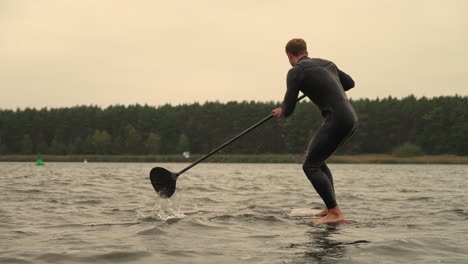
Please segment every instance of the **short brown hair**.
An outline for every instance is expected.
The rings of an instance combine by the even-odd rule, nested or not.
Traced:
[[[303,39],[297,38],[293,38],[295,39],[292,39],[287,43],[286,48],[285,47],[287,53],[291,53],[292,55],[297,56],[304,53],[307,53],[307,47],[306,43]]]

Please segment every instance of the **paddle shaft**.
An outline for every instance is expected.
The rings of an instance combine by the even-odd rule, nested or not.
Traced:
[[[187,167],[182,170],[178,173],[177,172],[177,177],[186,171],[190,169],[199,163],[203,161],[217,152],[238,139],[252,130],[274,117],[272,113],[266,117],[251,126],[243,131],[239,134],[234,137],[221,145],[196,161]],[[297,102],[301,100],[306,96],[304,94],[297,99]]]

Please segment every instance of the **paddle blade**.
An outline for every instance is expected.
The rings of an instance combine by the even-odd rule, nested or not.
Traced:
[[[156,167],[151,170],[150,175],[150,179],[153,187],[157,193],[157,194],[163,198],[169,198],[174,194],[176,187],[176,183],[177,175],[163,168],[160,167]]]

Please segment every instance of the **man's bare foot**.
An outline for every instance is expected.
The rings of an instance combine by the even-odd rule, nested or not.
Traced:
[[[344,216],[342,214],[338,206],[337,207],[330,209],[328,209],[327,215],[317,220],[313,220],[312,223],[315,224],[321,224],[336,223],[340,223],[345,222]]]
[[[328,209],[326,208],[324,209],[318,213],[316,214],[315,215],[315,216],[320,217],[326,216],[328,212]]]

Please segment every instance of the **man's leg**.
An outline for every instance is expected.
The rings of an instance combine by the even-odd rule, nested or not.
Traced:
[[[328,177],[324,172],[320,170],[320,165],[313,164],[306,161],[303,165],[303,169],[307,177],[311,183],[326,205],[328,209],[336,207],[336,201],[332,185]]]
[[[313,221],[315,223],[335,223],[344,221],[344,218],[339,208],[338,208],[335,196],[333,184],[333,178],[331,177],[331,173],[325,163],[326,159],[337,149],[343,139],[340,137],[336,137],[335,128],[332,123],[325,122],[319,129],[314,136],[309,146],[307,156],[303,166],[304,171],[313,186],[324,202],[327,208],[327,214],[323,218]]]
[[[327,176],[330,182],[332,187],[333,193],[335,196],[335,200],[336,198],[334,187],[333,177],[331,172],[326,163],[327,162],[323,162],[320,168]],[[322,217],[324,216],[328,213],[328,209],[326,208],[321,211],[314,216]]]
[[[333,178],[331,177],[331,173],[325,162],[338,146],[339,142],[334,142],[330,136],[330,131],[333,131],[330,123],[325,122],[317,131],[313,137],[309,145],[305,161],[303,164],[303,169],[307,177],[328,208],[328,210],[337,206],[333,186]]]
[[[320,168],[327,176],[332,186],[333,192],[335,191],[334,189],[334,185],[333,178],[332,174],[326,163],[327,162],[323,162],[320,167]]]

